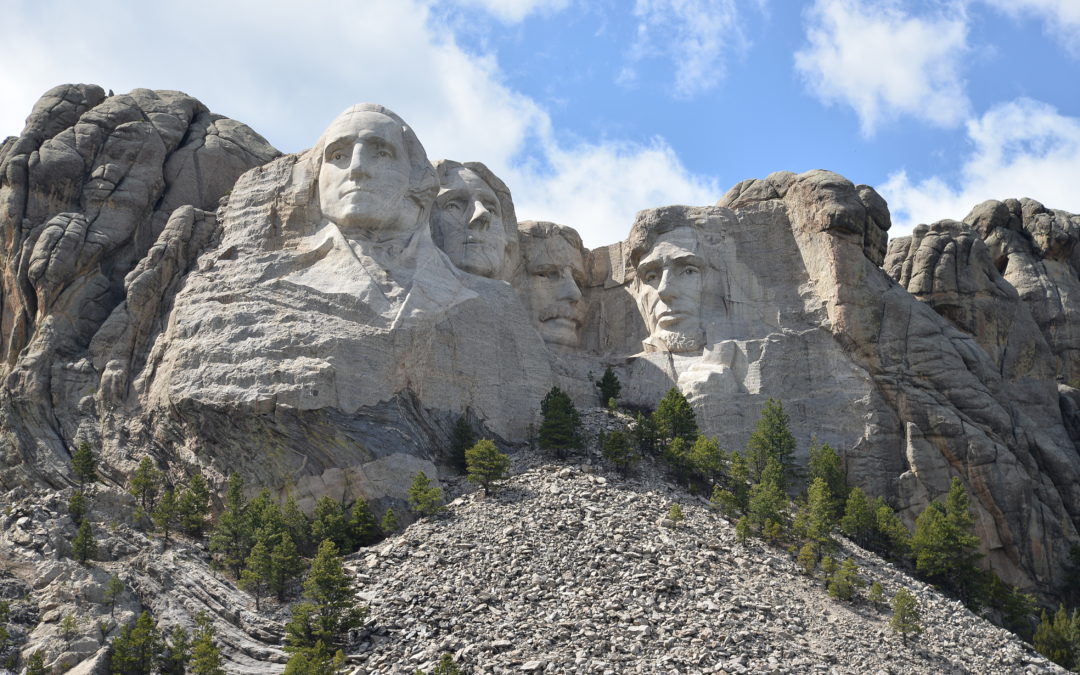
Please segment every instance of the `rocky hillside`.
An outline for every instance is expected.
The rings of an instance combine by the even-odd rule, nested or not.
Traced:
[[[361,601],[371,608],[365,628],[355,634],[348,660],[352,674],[407,673],[430,668],[447,652],[468,672],[631,673],[673,672],[998,673],[1063,672],[1005,630],[996,627],[888,563],[841,539],[837,558],[853,557],[867,582],[880,581],[889,597],[903,586],[918,599],[924,632],[906,644],[888,627],[889,609],[869,603],[864,589],[851,604],[829,597],[820,578],[801,575],[788,553],[753,539],[739,544],[732,524],[682,489],[654,477],[657,467],[646,466],[638,477],[626,480],[589,461],[553,465],[526,449],[515,454],[516,475],[491,496],[472,490],[451,501],[445,514],[419,521],[393,537],[346,559]],[[43,648],[51,665],[75,665],[74,673],[100,672],[117,622],[130,621],[141,607],[152,609],[162,627],[188,626],[198,610],[212,613],[230,674],[280,672],[286,658],[280,647],[288,608],[272,605],[257,613],[252,598],[209,569],[204,546],[182,541],[163,554],[159,541],[125,525],[101,523],[103,560],[85,567],[63,557],[73,527],[54,501],[36,504],[28,496],[4,518],[0,552],[10,575],[0,586],[25,618],[24,656]],[[113,623],[102,592],[111,573],[117,573],[130,589],[119,601]],[[99,513],[119,517],[134,504],[105,487],[98,494]],[[687,519],[675,524],[665,518],[671,503],[681,504]],[[76,634],[64,636],[60,623],[69,614],[79,618]],[[112,623],[110,634],[102,636],[98,622]]]

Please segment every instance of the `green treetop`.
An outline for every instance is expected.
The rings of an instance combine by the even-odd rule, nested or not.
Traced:
[[[215,643],[215,630],[209,618],[203,611],[196,616],[196,628],[192,637],[191,646],[191,656],[188,669],[189,675],[225,675],[220,650]]]
[[[908,636],[923,632],[920,623],[921,615],[916,600],[906,589],[902,588],[897,591],[892,600],[893,615],[889,623],[893,630],[901,634],[903,642],[906,646]]]
[[[90,444],[84,441],[80,443],[72,456],[72,469],[75,476],[81,487],[97,480],[97,472],[96,467],[97,461]]]
[[[581,449],[584,444],[581,428],[582,424],[580,416],[570,397],[557,387],[552,387],[541,403],[541,411],[543,418],[539,432],[539,442],[541,449],[549,452],[562,460],[572,451]]]
[[[769,459],[775,459],[781,467],[781,490],[787,490],[793,482],[795,471],[794,456],[796,441],[790,430],[788,417],[779,401],[771,398],[767,401],[756,426],[747,443],[747,458],[751,481],[757,481],[764,470]]]
[[[930,581],[958,595],[966,604],[973,605],[980,602],[979,593],[981,575],[977,564],[982,555],[978,552],[979,539],[973,532],[974,520],[970,512],[968,496],[960,480],[954,477],[949,491],[944,500],[931,503],[916,519],[915,532],[911,540],[912,551],[915,557],[917,572]]]
[[[443,503],[443,491],[437,484],[433,485],[431,481],[422,470],[416,474],[408,491],[408,501],[415,514],[421,518],[434,515],[445,510]]]
[[[617,401],[621,394],[621,383],[609,365],[605,370],[601,378],[596,383],[599,393],[601,405],[607,407],[613,400]]]
[[[482,439],[466,452],[466,458],[468,470],[468,480],[479,485],[487,492],[492,492],[496,481],[502,480],[507,476],[509,468],[509,457],[505,454],[500,452],[492,441],[487,439]]]
[[[667,442],[680,438],[684,439],[688,446],[694,443],[698,435],[698,428],[694,411],[685,397],[678,389],[673,387],[669,389],[661,400],[652,416],[659,437]]]
[[[153,460],[148,456],[143,458],[128,483],[128,492],[139,500],[144,513],[148,514],[152,512],[161,489],[163,478],[162,472],[157,469]]]

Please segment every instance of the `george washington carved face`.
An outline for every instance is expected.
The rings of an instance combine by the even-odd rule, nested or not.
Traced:
[[[362,104],[348,109],[331,123],[317,144],[319,206],[325,219],[337,225],[346,237],[382,241],[408,233],[416,229],[427,212],[435,189],[434,172],[413,132],[390,110],[371,104]]]

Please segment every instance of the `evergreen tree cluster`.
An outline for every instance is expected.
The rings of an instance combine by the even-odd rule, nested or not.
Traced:
[[[1062,667],[1075,671],[1080,672],[1080,609],[1074,609],[1070,615],[1063,605],[1059,605],[1058,610],[1050,617],[1046,610],[1042,610],[1040,623],[1034,633],[1033,644],[1039,652]]]
[[[224,675],[220,651],[215,642],[215,631],[209,617],[201,612],[196,618],[196,627],[191,635],[181,626],[175,626],[167,636],[162,634],[153,616],[145,610],[132,625],[124,626],[111,645],[109,672],[114,675],[149,675],[156,672],[165,675]]]

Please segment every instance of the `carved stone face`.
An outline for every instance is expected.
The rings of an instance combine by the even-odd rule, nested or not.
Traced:
[[[375,111],[351,111],[337,118],[323,135],[323,151],[318,181],[320,204],[323,216],[338,226],[344,234],[379,240],[406,232],[416,227],[420,208],[407,196],[410,186],[410,162],[406,152],[402,126],[390,118]]]
[[[579,342],[579,333],[584,311],[579,283],[584,277],[584,267],[581,251],[560,235],[554,234],[548,237],[523,239],[522,246],[526,276],[525,291],[528,295],[534,323],[545,342],[563,346],[576,347]]]
[[[463,167],[446,173],[437,198],[433,222],[435,239],[457,267],[468,272],[486,277],[496,277],[504,265],[508,240],[498,197],[488,184],[478,175]]]
[[[653,342],[660,341],[671,352],[693,351],[703,347],[704,337],[700,314],[704,273],[707,265],[697,252],[699,243],[693,230],[687,226],[661,235],[648,254],[638,262],[636,270],[635,295]]]

